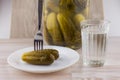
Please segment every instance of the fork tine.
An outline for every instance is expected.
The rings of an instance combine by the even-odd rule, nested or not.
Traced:
[[[42,50],[41,41],[40,42],[40,50]]]
[[[34,39],[34,52],[36,49],[36,44],[35,46],[36,41]]]
[[[43,40],[41,40],[41,51],[43,48]]]
[[[38,41],[38,50],[40,50],[40,41]]]
[[[43,48],[43,40],[34,40],[34,50],[36,51],[44,49]]]
[[[34,44],[35,42],[34,50],[37,51],[38,49],[38,41],[36,39],[35,41]]]
[[[37,41],[36,44],[37,52],[39,48],[38,49],[39,43],[39,41]]]

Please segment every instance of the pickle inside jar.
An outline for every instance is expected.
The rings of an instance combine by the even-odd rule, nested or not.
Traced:
[[[88,12],[87,4],[88,0],[47,0],[44,6],[45,6],[45,11],[47,11],[47,14],[44,14],[44,17],[46,17],[46,20],[44,20],[46,27],[52,26],[53,27],[53,31],[52,29],[51,33],[49,29],[45,30],[49,32],[46,33],[51,36],[52,39],[50,40],[46,40],[48,44],[49,43],[51,45],[64,46],[69,47],[73,49],[79,49],[81,46],[81,33],[80,22],[86,19],[86,14],[88,13],[87,10]],[[61,19],[62,22],[59,22],[58,19],[57,19],[53,19],[53,17],[49,18],[49,19],[48,21],[48,17],[51,13],[55,13],[57,16],[55,17],[58,18],[57,17],[59,14],[63,14],[65,18],[66,17],[67,17],[66,20],[62,18]],[[72,23],[72,24],[75,29],[71,30],[71,32],[69,30],[70,26],[69,28],[69,24],[65,24],[63,27],[64,21],[62,20],[64,20],[68,23]],[[68,31],[67,29],[64,33],[63,30],[62,31],[61,27],[65,28],[67,27]],[[49,24],[48,26],[47,21],[52,23],[54,24]],[[73,34],[70,36],[69,36],[70,34],[69,33],[75,33]],[[58,33],[54,32],[56,31],[57,28],[57,32],[60,32]],[[45,35],[44,37],[49,37]],[[64,37],[67,36],[67,39]],[[72,39],[72,40],[69,39],[73,38]],[[54,25],[57,24],[56,26]],[[51,40],[51,44],[50,42]],[[68,35],[65,35],[66,34]]]

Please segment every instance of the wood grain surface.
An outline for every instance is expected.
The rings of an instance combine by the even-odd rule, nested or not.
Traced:
[[[38,1],[39,0],[12,0],[12,15],[11,30],[11,38],[33,38],[34,35],[36,31],[38,26],[38,22],[37,18],[38,16],[37,11],[39,10],[37,9],[38,3],[37,5]]]
[[[7,62],[7,57],[13,52],[17,50],[31,46],[33,46],[33,39],[16,39],[4,40],[0,40],[0,80],[120,80],[120,48],[120,37],[113,37],[109,39],[108,43],[108,47],[106,61],[104,66],[102,67],[83,67],[81,63],[81,57],[79,61],[79,62],[72,66],[64,70],[52,73],[46,74],[34,74],[25,72],[12,68]],[[82,54],[80,53],[82,52],[78,51],[80,55]],[[69,57],[69,54],[68,55]]]

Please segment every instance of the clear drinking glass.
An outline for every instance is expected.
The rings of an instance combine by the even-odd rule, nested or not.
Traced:
[[[106,20],[86,20],[81,23],[82,28],[81,33],[82,31],[82,49],[83,61],[83,65],[93,66],[100,67],[98,66],[103,66],[105,61],[105,57],[106,53],[105,55],[107,42],[109,28],[109,24],[110,22]]]

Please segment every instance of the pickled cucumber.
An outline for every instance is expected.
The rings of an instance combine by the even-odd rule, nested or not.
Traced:
[[[76,4],[77,11],[81,11],[80,12],[84,10],[87,6],[87,4],[88,0],[74,0],[75,6]]]
[[[44,25],[44,37],[45,35],[44,39],[46,40],[47,44],[52,45],[53,45],[53,40],[47,29],[46,25]]]
[[[73,19],[74,24],[75,22],[76,28],[77,30],[81,31],[80,28],[81,30],[80,26],[80,22],[86,19],[85,18],[83,15],[79,13],[80,14],[76,14]]]
[[[49,5],[48,3],[47,8],[51,10],[51,12],[53,12],[58,13],[59,11],[59,7],[57,5],[59,4],[56,4],[60,1],[59,0],[55,0],[55,1],[50,0],[48,1]]]
[[[64,40],[63,39],[63,35],[62,37],[61,31],[58,24],[57,20],[57,16],[56,13],[53,12],[48,15],[46,25],[48,32],[52,38],[54,46],[55,45],[59,45],[60,46],[64,44],[63,42]]]
[[[59,57],[59,52],[57,50],[53,49],[44,49],[44,51],[43,52],[47,54],[52,54],[54,57],[56,61]]]
[[[79,49],[81,46],[81,34],[80,30],[76,29],[75,25],[71,19],[67,16],[65,16],[61,13],[60,12],[57,16],[58,21],[60,25],[60,28],[62,32],[65,42],[67,47],[74,49]]]
[[[44,27],[46,32],[45,31],[45,35],[44,35],[47,42],[48,43],[51,45],[55,45],[68,47],[77,50],[75,49],[79,49],[81,46],[81,31],[80,22],[84,20],[85,20],[88,15],[88,8],[87,4],[89,0],[47,0],[44,6],[45,6],[45,8],[47,12],[47,14],[44,14],[45,21],[44,21],[46,26]]]
[[[60,27],[61,30],[65,41],[67,45],[69,45],[73,43],[73,40],[75,29],[73,22],[66,16],[65,16],[61,13],[60,12],[57,16],[57,17]]]
[[[59,5],[61,7],[58,7],[62,10],[64,10],[75,11],[75,7],[74,0],[60,0]]]
[[[73,16],[76,12],[76,8],[74,2],[74,0],[60,0],[59,5],[59,13],[61,13],[72,18]]]
[[[57,50],[53,49],[45,49],[37,51],[32,51],[24,53],[22,56],[22,60],[30,64],[39,65],[49,65],[53,63],[54,61],[54,60],[58,59],[59,55]]]

